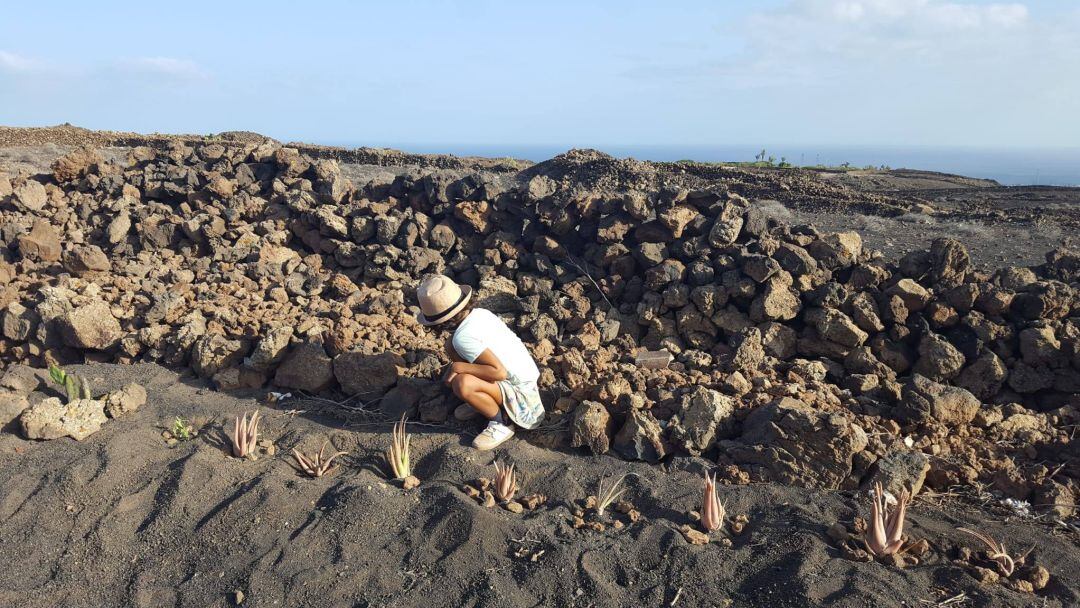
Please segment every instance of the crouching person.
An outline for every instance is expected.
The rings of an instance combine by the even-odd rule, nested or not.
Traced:
[[[447,348],[452,362],[444,376],[444,381],[465,404],[466,412],[455,412],[456,418],[466,418],[462,414],[474,411],[488,419],[488,426],[472,442],[478,450],[491,450],[514,436],[513,426],[529,429],[538,427],[545,414],[536,383],[539,377],[539,369],[520,338],[492,312],[473,306],[471,302],[472,290],[468,285],[460,286],[444,275],[431,275],[423,279],[417,291],[420,310],[418,321],[425,326],[439,326],[454,330]]]

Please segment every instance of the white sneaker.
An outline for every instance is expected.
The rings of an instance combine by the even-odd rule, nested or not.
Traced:
[[[497,447],[509,439],[514,435],[513,429],[508,426],[493,420],[488,423],[484,431],[479,434],[473,441],[473,446],[477,449],[482,451],[491,450]]]

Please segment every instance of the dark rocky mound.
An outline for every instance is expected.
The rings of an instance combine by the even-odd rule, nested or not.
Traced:
[[[216,134],[214,138],[229,142],[255,144],[260,144],[268,142],[273,143],[281,143],[276,140],[267,136],[255,132],[247,131],[227,131]]]

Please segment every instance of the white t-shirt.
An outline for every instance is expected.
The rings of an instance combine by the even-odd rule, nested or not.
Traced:
[[[473,363],[486,349],[490,349],[507,370],[509,381],[514,384],[537,381],[540,375],[537,366],[525,346],[515,333],[500,319],[490,311],[476,307],[457,328],[452,339],[452,344],[457,353],[469,363]]]

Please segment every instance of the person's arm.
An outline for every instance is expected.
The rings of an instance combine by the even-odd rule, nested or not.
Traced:
[[[447,384],[458,374],[469,374],[488,382],[496,382],[507,379],[508,375],[506,368],[490,349],[486,349],[471,363],[456,361],[451,364],[446,375]]]
[[[447,340],[445,346],[448,355],[452,362],[460,362],[464,361],[464,360],[454,347],[453,344],[453,334]]]

